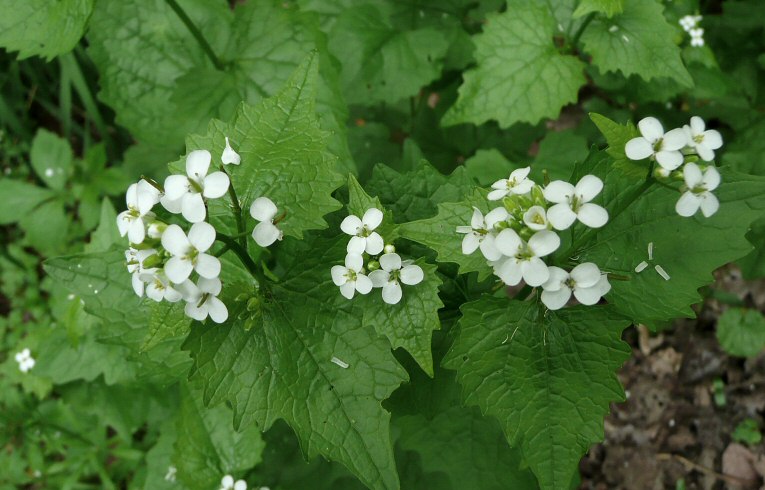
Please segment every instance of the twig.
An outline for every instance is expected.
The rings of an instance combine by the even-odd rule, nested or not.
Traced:
[[[696,463],[680,455],[668,453],[659,453],[655,457],[660,460],[675,460],[683,464],[689,470],[693,469],[714,477],[725,482],[743,486],[750,485],[752,481],[730,475],[724,474]]]

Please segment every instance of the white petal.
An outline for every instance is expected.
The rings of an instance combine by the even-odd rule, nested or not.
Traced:
[[[368,294],[373,287],[373,283],[371,279],[367,276],[363,274],[357,274],[355,285],[356,290],[361,294]]]
[[[575,297],[581,304],[590,306],[597,304],[602,296],[600,288],[595,286],[591,287],[585,288],[576,287],[573,292]]]
[[[340,286],[340,291],[343,296],[348,299],[352,299],[355,293],[355,283],[350,281],[349,281]]]
[[[681,128],[675,128],[665,134],[662,140],[661,150],[668,151],[672,151],[679,150],[686,146],[688,140],[685,131]]]
[[[142,297],[144,293],[145,288],[145,284],[140,278],[140,274],[134,273],[131,278],[132,284],[133,289],[137,296]]]
[[[133,182],[128,188],[125,195],[126,199],[126,203],[127,207],[132,208],[137,207],[137,194],[138,184]]]
[[[362,222],[370,231],[376,229],[381,223],[383,219],[383,212],[376,208],[369,208],[365,213],[362,218]]]
[[[375,270],[368,275],[369,279],[371,280],[374,287],[378,288],[382,287],[387,283],[389,279],[389,273],[383,270]]]
[[[384,301],[389,304],[397,304],[401,300],[402,296],[402,289],[400,285],[396,282],[389,282],[382,288],[382,297]]]
[[[566,305],[571,296],[571,290],[565,286],[555,291],[543,291],[541,295],[541,301],[551,310],[557,310]]]
[[[348,269],[342,266],[336,265],[331,268],[331,275],[333,282],[336,286],[341,286],[347,282],[347,278],[346,274]]]
[[[544,190],[543,193],[546,200],[553,203],[564,203],[569,202],[570,197],[574,195],[575,191],[575,187],[570,183],[559,180],[551,182]]]
[[[188,222],[195,223],[202,222],[205,218],[206,214],[206,210],[202,195],[198,193],[188,193],[183,196],[182,203],[182,215]]]
[[[542,259],[535,257],[529,259],[521,262],[521,268],[523,279],[529,286],[536,287],[540,286],[548,281],[550,274],[547,266]]]
[[[456,232],[462,234],[468,233],[472,233],[473,229],[472,227],[468,226],[457,226],[456,228]]]
[[[529,240],[528,244],[536,257],[544,257],[557,250],[560,245],[560,238],[555,232],[546,230],[535,233]]]
[[[165,290],[164,299],[169,302],[174,303],[180,301],[183,297],[182,293],[168,284],[165,286]]]
[[[719,207],[719,201],[715,195],[709,192],[702,193],[701,208],[702,212],[705,217],[709,217],[713,215],[718,211]]]
[[[659,120],[653,117],[647,117],[638,122],[638,127],[641,133],[651,144],[661,138],[664,134],[663,128]]]
[[[202,277],[210,279],[218,277],[221,271],[221,264],[219,259],[211,255],[202,253],[197,256],[195,268],[196,272]]]
[[[471,232],[464,237],[462,241],[462,253],[465,255],[469,255],[473,253],[479,247],[480,243],[479,237]]]
[[[365,251],[370,255],[376,255],[383,251],[384,245],[384,240],[377,232],[373,232],[368,236],[366,238]]]
[[[211,294],[216,296],[220,293],[222,288],[222,284],[219,278],[208,278],[200,277],[197,284],[198,288],[202,293],[206,293]]]
[[[347,253],[361,254],[366,251],[367,238],[359,236],[353,236],[349,241],[347,245]]]
[[[182,296],[185,301],[190,302],[196,303],[200,300],[202,293],[198,286],[191,281],[187,279],[181,283],[174,285],[174,288],[181,293]]]
[[[554,228],[558,230],[564,230],[569,228],[573,224],[577,217],[577,213],[576,215],[567,203],[554,204],[555,205],[548,209],[547,214],[547,219]]]
[[[491,186],[492,189],[499,190],[507,190],[507,179],[502,179],[495,181]]]
[[[506,285],[513,286],[517,285],[522,280],[522,271],[521,266],[515,258],[510,258],[497,268],[495,268],[495,273]]]
[[[699,167],[694,163],[689,163],[685,165],[683,171],[684,179],[687,186],[692,189],[700,185],[703,181],[703,176],[701,171]]]
[[[154,301],[159,302],[163,300],[164,296],[164,292],[157,286],[156,281],[152,281],[146,288],[146,296]]]
[[[343,232],[349,235],[355,236],[360,232],[363,225],[361,219],[354,215],[349,215],[342,221],[340,227]]]
[[[190,302],[185,305],[185,314],[191,318],[200,321],[204,321],[208,314],[208,308],[206,303],[201,306],[197,306],[197,302]]]
[[[209,151],[205,150],[195,150],[188,154],[186,161],[186,169],[187,175],[198,179],[206,176],[208,171],[211,160],[211,155]]]
[[[704,145],[713,150],[720,148],[722,146],[723,142],[721,134],[716,130],[709,130],[704,132],[704,136],[703,141]]]
[[[247,485],[245,481],[243,480],[238,480],[235,484],[233,490],[247,490]]]
[[[190,244],[200,252],[205,252],[211,247],[215,240],[216,236],[215,228],[207,222],[199,222],[192,225],[188,234],[188,240]]]
[[[183,175],[171,175],[166,178],[164,183],[165,197],[169,200],[173,201],[179,199],[185,194],[189,192],[190,186],[188,178]]]
[[[599,178],[593,175],[585,175],[577,184],[575,188],[576,194],[581,198],[583,202],[589,202],[600,193],[603,188],[603,181]]]
[[[699,208],[701,204],[701,198],[700,198],[691,192],[689,191],[684,193],[677,202],[675,207],[676,211],[680,216],[689,217],[694,215]]]
[[[228,190],[230,182],[228,175],[223,172],[218,171],[209,175],[204,178],[203,189],[203,193],[204,197],[212,199],[219,198],[225,194]]]
[[[519,168],[512,171],[508,179],[508,180],[514,180],[519,183],[523,181],[529,174],[531,170],[531,166],[526,166],[528,167]]]
[[[174,283],[181,283],[187,280],[193,269],[193,266],[190,261],[177,256],[169,259],[164,269],[168,279]]]
[[[363,259],[360,254],[348,253],[345,258],[345,266],[346,268],[356,272],[360,271],[363,267]]]
[[[494,236],[490,235],[485,235],[479,246],[481,251],[485,258],[490,261],[499,260],[502,256],[502,252],[497,248],[495,243],[496,241]]]
[[[522,241],[516,231],[510,228],[506,228],[499,233],[494,241],[494,246],[503,254],[509,257],[515,256],[518,252],[522,245]]]
[[[545,210],[542,206],[536,205],[531,207],[524,213],[523,218],[524,223],[532,230],[537,231],[543,230],[547,228],[547,222]]]
[[[628,158],[634,160],[640,160],[650,157],[654,152],[653,147],[649,141],[642,137],[637,137],[628,141],[625,147],[625,153]]]
[[[509,193],[511,191],[505,188],[506,189],[503,189],[493,190],[489,192],[487,198],[491,201],[495,201],[499,200],[503,198]]]
[[[160,200],[160,202],[165,209],[170,213],[177,214],[181,213],[182,207],[182,196],[174,200],[169,199],[166,194]]]
[[[250,213],[253,218],[259,221],[271,221],[276,215],[278,211],[277,207],[268,197],[259,197],[253,201],[250,207]]]
[[[511,191],[512,193],[520,195],[530,192],[534,185],[534,181],[527,179],[521,182],[520,182],[513,187]]]
[[[577,216],[580,222],[592,228],[599,228],[605,225],[608,221],[608,212],[601,206],[591,203],[584,203],[579,209]]]
[[[208,306],[208,312],[211,319],[216,323],[221,323],[225,322],[228,317],[228,312],[227,308],[223,302],[218,298],[214,296],[211,296],[207,298],[206,302]]]
[[[596,264],[589,262],[577,265],[571,272],[570,275],[578,287],[585,288],[594,286],[601,279],[601,272]]]
[[[703,133],[705,129],[705,124],[702,118],[697,116],[693,116],[690,120],[690,126],[692,129],[694,134],[698,135]]]
[[[400,279],[404,284],[411,285],[415,285],[420,283],[424,278],[424,273],[421,267],[417,265],[407,265],[401,269],[400,275]]]
[[[139,218],[132,220],[128,228],[128,232],[127,234],[130,242],[135,244],[139,244],[143,242],[145,237],[145,230],[144,225],[142,219]]]
[[[226,144],[221,156],[222,163],[226,165],[229,164],[239,165],[241,162],[241,158],[239,154],[235,151],[233,149],[230,145],[228,137],[225,137]]]
[[[566,285],[564,283],[569,277],[569,273],[565,271],[565,270],[555,266],[548,267],[549,277],[547,282],[542,285],[543,289],[549,291],[557,291]]]
[[[127,233],[132,219],[129,211],[123,211],[118,215],[117,220],[117,224],[120,235],[124,237]]]
[[[282,236],[281,231],[270,221],[262,221],[255,226],[252,233],[253,238],[258,245],[262,247],[267,247],[274,243],[278,239]]]
[[[474,229],[483,229],[485,225],[483,215],[479,209],[474,207],[474,211],[471,220],[471,227]]]
[[[382,269],[388,272],[401,269],[402,264],[401,259],[399,255],[395,253],[391,253],[389,254],[384,254],[379,258],[379,262]]]
[[[189,251],[191,245],[182,229],[177,224],[171,224],[166,229],[162,236],[161,241],[163,247],[173,255],[186,255]]]
[[[683,155],[678,151],[667,151],[663,150],[656,153],[656,161],[664,168],[668,170],[674,170],[680,166],[683,162]]]
[[[488,229],[491,230],[498,223],[507,220],[510,215],[504,207],[498,207],[488,212],[484,220]]]
[[[701,159],[708,162],[714,160],[714,152],[703,143],[695,146],[696,151]]]
[[[702,181],[705,189],[709,191],[715,190],[719,186],[721,179],[720,175],[718,171],[715,167],[708,167],[704,173]]]

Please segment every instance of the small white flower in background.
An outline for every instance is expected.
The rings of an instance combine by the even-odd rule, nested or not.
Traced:
[[[500,232],[496,239],[496,247],[508,258],[495,264],[495,274],[506,284],[512,286],[517,285],[523,279],[527,285],[534,287],[540,286],[548,280],[549,276],[548,267],[541,258],[554,252],[560,245],[560,239],[556,233],[546,230],[535,233],[526,244],[514,230],[509,228]]]
[[[380,225],[383,219],[383,212],[375,208],[371,208],[366,211],[361,219],[354,215],[347,216],[342,222],[340,226],[342,231],[347,234],[352,236],[347,246],[347,253],[360,254],[365,252],[370,255],[376,255],[383,251],[384,245],[384,240],[378,233],[373,231]]]
[[[205,220],[206,214],[204,198],[212,199],[222,197],[227,191],[230,183],[229,178],[224,172],[214,172],[208,175],[212,155],[206,150],[194,150],[186,157],[186,175],[169,175],[164,183],[165,195],[162,203],[168,211],[175,212],[179,209],[185,219],[192,223],[197,223]]]
[[[356,291],[362,294],[368,294],[371,290],[373,286],[371,279],[362,273],[363,265],[363,259],[360,254],[350,253],[345,256],[345,266],[334,265],[331,269],[331,274],[334,284],[339,287],[342,295],[348,299],[352,299]]]
[[[216,233],[213,226],[205,222],[193,224],[187,236],[179,226],[174,224],[168,226],[161,238],[162,245],[172,256],[165,265],[165,272],[170,281],[177,284],[184,282],[194,269],[201,277],[210,279],[215,278],[220,274],[221,266],[218,258],[206,253],[215,241]]]
[[[260,222],[255,227],[252,233],[253,238],[259,246],[266,247],[283,238],[283,233],[273,222],[278,212],[276,205],[268,197],[259,197],[252,202],[250,209],[250,213],[253,218]]]
[[[171,302],[179,302],[182,298],[182,293],[173,287],[163,271],[153,271],[155,272],[142,274],[141,280],[147,284],[145,290],[147,297],[157,302],[164,300]]]
[[[627,142],[625,149],[626,156],[633,160],[641,160],[652,156],[661,166],[670,171],[675,169],[683,163],[683,156],[680,150],[687,144],[687,138],[682,128],[676,128],[666,133],[657,118],[647,117],[638,122],[638,127],[642,136],[634,138]]]
[[[556,230],[564,230],[570,227],[577,219],[584,224],[592,228],[598,228],[604,226],[608,220],[608,213],[604,208],[590,202],[602,191],[603,183],[598,177],[591,175],[586,175],[574,186],[570,183],[558,180],[550,183],[544,190],[544,197],[550,202],[555,204],[547,210],[547,219]]]
[[[693,47],[703,47],[705,43],[703,38],[704,30],[703,28],[690,29],[689,33],[691,37],[690,45]]]
[[[471,254],[480,247],[481,251],[486,259],[490,261],[494,261],[500,259],[502,255],[495,245],[495,225],[508,219],[509,214],[504,207],[498,207],[489,212],[485,218],[478,208],[474,208],[470,226],[457,226],[456,233],[466,234],[462,242],[462,251],[466,256]]]
[[[688,32],[695,28],[702,19],[702,15],[686,15],[679,19],[679,23],[684,30]]]
[[[534,182],[526,177],[530,172],[530,167],[515,169],[507,179],[502,179],[495,182],[492,186],[493,191],[489,192],[488,199],[492,201],[500,200],[509,194],[525,194],[532,190]]]
[[[117,218],[117,224],[120,235],[123,236],[127,235],[130,242],[137,244],[142,243],[145,237],[146,231],[146,225],[154,215],[150,211],[160,198],[159,191],[146,181],[142,180],[137,183],[131,184],[126,193],[126,202],[128,209],[120,213]]]
[[[226,145],[223,152],[221,156],[222,163],[226,165],[230,164],[239,165],[241,162],[241,158],[239,154],[230,146],[229,138],[225,136]]]
[[[125,251],[125,256],[127,264],[127,271],[132,274],[132,286],[137,296],[142,297],[145,289],[145,282],[143,278],[146,273],[151,273],[156,270],[154,268],[146,269],[142,266],[145,259],[157,253],[156,249],[148,249],[138,250],[131,247]]]
[[[593,263],[584,263],[576,266],[570,273],[558,267],[553,266],[549,268],[550,276],[548,280],[543,286],[541,297],[542,302],[551,310],[557,310],[563,307],[569,300],[572,294],[583,305],[594,305],[606,294],[610,291],[611,287],[606,275],[601,273],[598,267]]]
[[[709,217],[716,213],[719,208],[719,202],[717,198],[711,191],[715,190],[719,186],[721,179],[720,175],[715,167],[709,167],[702,173],[701,169],[695,163],[687,163],[683,169],[684,179],[688,190],[684,192],[676,204],[676,211],[680,216],[687,217],[693,216],[700,209],[705,217]]]
[[[421,267],[417,265],[409,263],[402,263],[400,256],[395,253],[389,253],[381,256],[379,262],[381,268],[370,273],[369,277],[374,287],[382,288],[382,297],[384,301],[389,304],[396,304],[402,299],[402,289],[400,283],[408,285],[415,285],[420,283],[424,278],[424,273]]]
[[[687,137],[687,145],[695,150],[699,157],[705,161],[712,161],[714,158],[714,150],[719,149],[723,143],[721,134],[715,130],[705,130],[705,122],[699,116],[693,116],[690,121],[690,125],[685,125],[683,128]]]
[[[524,224],[530,229],[534,231],[539,231],[548,229],[548,222],[545,209],[542,206],[536,205],[531,207],[524,213],[523,218]]]
[[[221,481],[221,487],[219,490],[247,490],[247,483],[243,480],[240,479],[235,482],[233,477],[230,475],[225,475]]]
[[[16,353],[15,358],[16,361],[19,365],[19,369],[22,373],[26,373],[34,367],[35,363],[35,359],[31,357],[31,353],[29,349],[25,348],[20,352]]]
[[[174,482],[176,481],[176,477],[177,469],[175,466],[169,466],[166,474],[164,478],[166,481],[170,482]]]
[[[220,279],[216,278],[208,279],[201,276],[196,284],[187,280],[175,287],[181,292],[186,302],[185,310],[185,314],[191,318],[200,321],[204,321],[208,316],[216,323],[224,323],[228,317],[228,311],[226,306],[217,296],[221,293],[222,285]]]

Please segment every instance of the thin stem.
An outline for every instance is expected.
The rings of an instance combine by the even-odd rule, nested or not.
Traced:
[[[200,30],[196,26],[191,19],[175,0],[165,0],[168,5],[176,14],[185,25],[196,40],[202,49],[213,64],[215,68],[222,71],[225,68],[223,64],[213,51],[211,46],[204,37]]]
[[[240,260],[254,278],[256,278],[261,286],[267,284],[268,280],[249,255],[244,247],[243,247],[233,238],[227,235],[218,232],[216,239],[222,242],[239,257]]]
[[[232,181],[224,166],[222,164],[219,169],[229,177],[229,186],[228,188],[229,196],[232,202],[233,210],[238,232],[236,236],[239,240],[239,243],[246,251],[247,245],[245,237],[247,233],[245,230],[245,224],[243,219],[241,206]]]
[[[590,12],[580,25],[571,42],[571,48],[575,49],[584,31],[589,24],[594,18],[596,12]]]

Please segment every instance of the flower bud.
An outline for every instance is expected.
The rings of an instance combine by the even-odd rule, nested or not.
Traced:
[[[150,238],[155,239],[160,239],[168,225],[161,221],[155,220],[148,226],[147,233]]]
[[[391,253],[395,253],[396,250],[394,245],[392,244],[386,244],[384,248],[384,253],[387,254]]]

